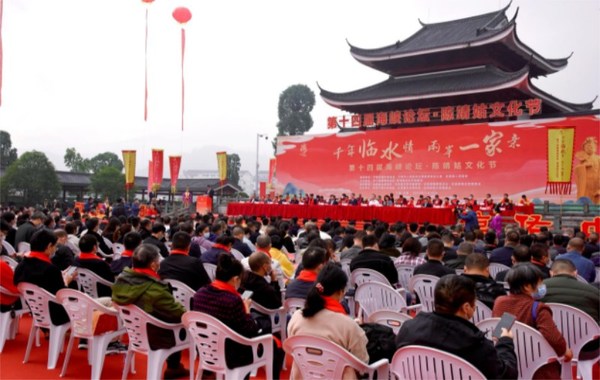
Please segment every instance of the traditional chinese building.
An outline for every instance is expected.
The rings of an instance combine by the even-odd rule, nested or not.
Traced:
[[[328,128],[413,126],[420,125],[460,124],[472,122],[512,120],[578,113],[591,110],[594,99],[588,103],[576,104],[565,101],[543,91],[532,84],[530,79],[552,74],[567,67],[569,57],[554,59],[545,58],[521,41],[517,35],[516,24],[518,9],[510,20],[506,14],[509,5],[498,11],[457,20],[427,24],[421,22],[422,28],[404,41],[399,41],[387,46],[371,49],[359,48],[350,44],[350,54],[362,64],[389,75],[388,80],[360,89],[344,93],[336,93],[320,88],[322,99],[331,106],[352,113],[351,117],[332,117],[328,119]]]

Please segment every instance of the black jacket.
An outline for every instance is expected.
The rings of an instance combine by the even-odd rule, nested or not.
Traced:
[[[243,242],[243,241],[236,238],[233,244],[232,248],[235,249],[244,255],[244,257],[249,257],[252,253],[252,251],[248,245]]]
[[[381,273],[386,277],[392,286],[398,283],[398,274],[391,257],[372,249],[363,249],[350,263],[350,270],[352,271],[359,268],[371,269]]]
[[[279,285],[277,281],[269,283],[262,277],[250,271],[246,271],[243,276],[242,284],[240,290],[242,292],[246,290],[253,291],[252,300],[264,307],[270,309],[276,309],[282,306],[281,297],[281,293]]]
[[[113,273],[110,268],[109,264],[104,261],[100,259],[94,260],[81,260],[78,256],[75,260],[74,265],[81,268],[87,269],[91,271],[100,277],[104,279],[113,283],[115,282],[115,278]],[[102,284],[97,284],[98,297],[111,297],[112,293],[111,288]]]
[[[430,260],[423,264],[416,266],[414,270],[414,275],[422,274],[431,275],[439,277],[443,277],[444,275],[451,274],[456,274],[455,269],[447,267],[440,261],[434,260]]]
[[[60,270],[56,265],[34,258],[24,258],[22,262],[15,268],[14,279],[14,284],[17,285],[21,282],[28,282],[36,285],[55,295],[61,289],[66,287]],[[69,318],[62,305],[55,303],[50,303],[50,315],[53,324],[60,325],[69,322]]]
[[[162,279],[174,279],[182,282],[195,291],[211,282],[209,277],[200,259],[186,255],[178,254],[172,254],[160,262],[160,268],[158,273]]]
[[[494,302],[497,297],[501,296],[506,295],[506,291],[502,284],[497,283],[493,278],[477,275],[463,274],[461,275],[469,278],[475,282],[477,299],[482,302],[491,309],[493,309]]]
[[[169,252],[166,246],[162,241],[151,235],[145,239],[143,241],[144,244],[150,244],[155,246],[159,248],[161,256],[163,256],[163,258],[167,258],[169,256]]]
[[[489,379],[516,379],[518,375],[517,360],[514,349],[514,344],[512,339],[505,337],[500,338],[496,346],[489,340],[485,338],[484,333],[469,321],[453,315],[445,315],[432,312],[420,312],[414,319],[404,322],[396,338],[396,347],[400,348],[410,345],[421,345],[439,349],[461,357],[475,366]]]

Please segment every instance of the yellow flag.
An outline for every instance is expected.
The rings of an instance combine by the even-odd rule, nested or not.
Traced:
[[[223,182],[226,180],[227,176],[227,153],[223,151],[224,152],[217,152],[217,158],[219,177],[220,181]]]
[[[568,194],[571,190],[571,178],[572,172],[573,150],[575,131],[574,127],[562,127],[558,128],[548,128],[548,152],[547,169],[548,174],[547,189],[553,194]]]
[[[135,178],[136,156],[136,150],[124,150],[122,151],[125,173],[125,185],[127,190],[133,189]]]

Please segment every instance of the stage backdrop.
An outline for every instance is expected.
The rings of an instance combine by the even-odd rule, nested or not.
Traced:
[[[489,192],[497,200],[504,192],[515,198],[525,193],[531,201],[536,198],[557,202],[577,199],[576,172],[592,175],[600,170],[597,146],[584,148],[583,143],[591,139],[597,141],[600,135],[600,119],[596,116],[582,116],[509,122],[349,132],[334,134],[278,137],[275,187],[278,193],[313,193],[327,196],[331,194],[354,193],[369,197],[373,193],[380,195],[392,192],[406,196],[431,195],[450,196],[454,193],[464,197],[473,194],[481,200]],[[570,177],[572,184],[569,194],[546,194],[550,155],[550,166],[558,155],[549,152],[549,142],[553,145],[551,130],[557,127],[576,130],[571,145],[575,158],[564,153],[559,156],[572,161],[573,173]],[[586,152],[588,166],[579,159],[581,152]]]

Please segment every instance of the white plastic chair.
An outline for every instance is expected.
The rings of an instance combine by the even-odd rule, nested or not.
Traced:
[[[392,379],[405,380],[456,379],[483,380],[487,378],[477,368],[467,361],[456,355],[435,348],[412,345],[403,347],[397,350],[392,359],[390,372]]]
[[[32,315],[32,321],[30,333],[23,363],[28,362],[34,338],[41,328],[45,328],[50,331],[47,369],[55,369],[60,352],[62,352],[66,333],[70,328],[70,322],[60,325],[54,325],[51,320],[49,306],[49,302],[58,303],[55,296],[43,289],[31,283],[22,282],[17,285],[20,292],[30,308]]]
[[[168,356],[178,351],[190,349],[190,358],[194,354],[194,350],[186,333],[185,338],[181,338],[180,331],[185,327],[180,323],[166,323],[148,314],[138,307],[134,305],[117,305],[117,309],[129,336],[129,344],[122,376],[122,380],[126,380],[128,371],[133,369],[131,362],[134,354],[139,353],[148,356],[147,363],[147,379],[151,380],[163,378],[161,372],[164,363]],[[175,339],[175,345],[170,348],[151,350],[147,329],[147,325],[153,325],[160,328],[172,331]]]
[[[182,304],[187,311],[192,310],[193,298],[196,292],[184,283],[180,281],[173,279],[165,279],[165,281],[169,283],[173,291],[173,295],[176,300]]]
[[[17,253],[21,255],[23,255],[23,254],[31,251],[31,248],[30,243],[24,242],[20,242],[17,246]]]
[[[1,255],[0,257],[0,261],[1,260],[5,262],[10,266],[14,273],[15,268],[17,267],[18,263],[17,261],[10,257],[5,255]]]
[[[475,311],[475,312],[471,321],[474,325],[481,321],[485,319],[492,318],[492,311],[489,307],[479,300],[476,300]]]
[[[114,331],[108,331],[98,335],[94,335],[94,328],[93,323],[95,311],[108,315],[118,317],[118,311],[108,308],[99,303],[86,294],[72,289],[61,289],[56,293],[56,298],[63,306],[67,312],[71,321],[71,333],[63,366],[60,376],[63,377],[66,373],[70,358],[75,337],[87,339],[89,347],[88,352],[88,359],[91,363],[91,379],[100,379],[108,345],[115,337],[120,336],[126,333],[126,329],[122,327]]]
[[[350,286],[355,288],[366,282],[377,282],[388,285],[394,287],[383,274],[374,270],[365,268],[357,268],[351,272],[350,282]]]
[[[4,240],[2,240],[2,245],[6,250],[8,255],[13,256],[16,254],[16,250],[15,249],[11,244]]]
[[[581,373],[584,380],[592,380],[591,364],[597,360],[590,361],[590,366],[581,366],[582,361],[579,361],[579,357],[582,347],[593,340],[600,339],[600,327],[597,322],[588,314],[574,307],[568,305],[556,303],[545,304],[551,308],[555,324],[567,342],[567,346],[573,351],[573,359],[570,363],[566,362],[562,364],[569,367],[576,366]]]
[[[540,332],[535,329],[520,322],[516,321],[511,329],[518,363],[519,379],[531,379],[536,371],[544,365],[553,362],[559,361],[559,358],[554,350]],[[491,339],[492,332],[501,318],[489,318],[479,322],[476,326]]]
[[[578,281],[583,283],[588,284],[588,282],[585,278],[578,274],[577,275],[577,279]]]
[[[397,335],[403,323],[413,318],[410,315],[396,311],[384,310],[380,310],[373,313],[369,316],[368,321],[372,323],[377,323],[389,327],[395,332],[393,333]]]
[[[204,268],[206,271],[211,281],[212,281],[215,279],[217,266],[215,264],[209,263],[203,263]]]
[[[273,379],[273,338],[271,334],[267,334],[252,338],[243,337],[212,316],[201,312],[189,311],[183,315],[182,320],[190,335],[193,342],[190,360],[190,378],[195,370],[196,348],[199,354],[200,364],[196,379],[201,379],[203,370],[215,372],[221,379],[241,379],[258,368],[265,367],[267,379]],[[227,367],[225,356],[225,339],[231,340],[243,345],[252,347],[253,361],[248,365],[231,369]]]
[[[278,333],[279,331],[282,343],[286,339],[287,335],[287,315],[285,307],[283,306],[277,309],[269,309],[253,301],[252,301],[250,309],[260,313],[269,317],[271,324],[271,333]]]
[[[93,298],[98,298],[98,284],[102,284],[106,286],[110,287],[115,284],[102,278],[95,273],[90,270],[83,268],[77,268],[77,280],[80,288],[82,292],[88,295]]]
[[[290,315],[294,313],[297,310],[304,308],[304,307],[306,300],[302,298],[295,298],[291,297],[293,298],[288,298],[284,300],[284,305],[283,305],[286,311],[286,314]]]
[[[409,284],[410,279],[413,275],[414,270],[414,266],[405,264],[401,264],[395,263],[395,266],[398,273],[399,285],[400,283],[401,287],[407,289]]]
[[[374,379],[375,372],[377,375],[377,379],[388,379],[389,373],[389,363],[387,359],[382,359],[370,365],[361,361],[355,356],[342,347],[332,342],[320,337],[313,336],[297,335],[298,336],[289,337],[283,345],[285,352],[291,355],[303,379],[342,379],[344,370],[349,367],[361,374],[368,374],[368,379]]]
[[[24,304],[25,308],[20,310],[9,311],[0,313],[0,353],[2,353],[6,340],[10,340],[14,339],[18,331],[20,316],[30,311],[26,308],[26,304]],[[3,296],[7,296],[20,297],[20,294],[11,292],[4,287],[0,286],[0,292]]]
[[[490,263],[489,266],[489,271],[490,275],[494,280],[499,272],[505,271],[511,269],[510,267],[500,263]]]
[[[400,294],[397,290],[386,284],[375,282],[366,282],[358,286],[355,293],[354,298],[359,305],[365,320],[373,313],[380,310],[387,310],[400,312],[420,308],[420,305],[416,305],[408,307],[404,296]]]
[[[121,257],[122,253],[125,251],[125,247],[123,244],[119,243],[113,243],[113,260],[116,260]]]
[[[240,261],[244,259],[245,257],[241,252],[237,250],[232,248],[231,251],[231,253],[236,260]]]
[[[415,275],[410,279],[409,284],[409,289],[412,293],[416,294],[419,298],[420,302],[423,311],[430,312],[434,311],[434,289],[436,284],[439,279],[438,277],[430,275]]]

